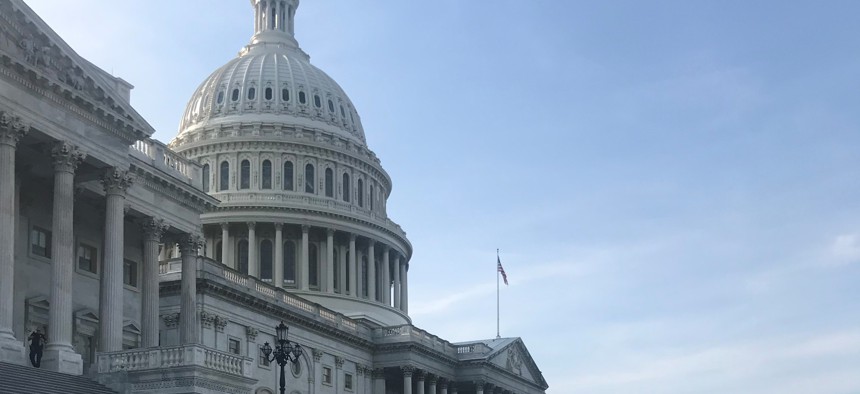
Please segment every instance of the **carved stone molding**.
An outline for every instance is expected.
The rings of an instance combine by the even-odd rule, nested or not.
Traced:
[[[0,111],[0,144],[10,145],[15,148],[20,139],[29,132],[30,126],[24,123],[21,118],[5,111]]]
[[[423,382],[426,378],[427,376],[427,372],[424,370],[415,370],[414,374],[417,379],[419,382]]]
[[[259,333],[259,330],[253,327],[246,327],[246,335],[249,341],[255,341]]]
[[[215,318],[214,324],[215,326],[216,332],[224,332],[224,330],[226,326],[229,321],[230,320],[225,317],[216,315]]]
[[[214,324],[216,320],[216,315],[210,313],[206,311],[201,311],[199,317],[200,315],[200,320],[204,328],[211,328]]]
[[[188,253],[195,253],[199,248],[203,246],[203,237],[198,234],[184,234],[180,239],[178,243],[180,250],[183,254]]]
[[[373,368],[371,374],[373,379],[384,379],[385,377],[384,369],[382,368]]]
[[[342,368],[345,361],[345,359],[341,357],[337,356],[336,355],[335,360],[336,368],[340,369]]]
[[[85,159],[87,155],[83,152],[79,150],[77,146],[65,141],[60,141],[55,143],[51,150],[51,154],[53,159],[53,164],[55,171],[74,173],[81,161]]]
[[[428,374],[427,379],[428,383],[435,385],[438,381],[439,380],[438,376],[432,374]]]
[[[162,318],[166,327],[169,328],[173,328],[178,326],[180,318],[180,314],[178,312],[176,313],[162,315]]]
[[[128,188],[133,184],[134,178],[132,174],[128,171],[122,170],[115,168],[109,168],[101,178],[101,182],[107,195],[108,194],[112,194],[125,195]]]
[[[414,366],[410,365],[403,365],[405,366],[401,366],[401,370],[405,378],[406,377],[412,377],[413,373],[415,373],[416,369]]]
[[[365,372],[365,368],[364,366],[360,364],[356,364],[355,368],[357,377],[358,376],[363,376]]]
[[[314,362],[320,362],[321,359],[324,353],[320,350],[316,349],[313,349],[312,352]]]
[[[162,218],[158,218],[151,217],[143,219],[140,223],[141,228],[144,234],[145,240],[151,241],[160,242],[162,237],[164,233],[169,227]]]

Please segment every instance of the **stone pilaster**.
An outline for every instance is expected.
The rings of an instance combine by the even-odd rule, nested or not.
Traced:
[[[195,234],[186,234],[181,239],[179,243],[182,263],[181,282],[180,325],[180,344],[195,344],[199,343],[199,333],[197,321],[196,304],[197,251],[201,242],[200,236]]]
[[[334,293],[334,267],[335,263],[334,260],[334,238],[335,230],[330,228],[327,231],[326,256],[326,262],[327,266],[326,275],[326,292],[330,293],[330,294]]]
[[[124,208],[127,189],[131,186],[133,181],[132,177],[128,172],[112,168],[105,173],[101,180],[106,194],[106,206],[104,238],[105,243],[100,285],[99,314],[99,335],[98,348],[100,352],[122,351],[123,315],[124,294],[123,287],[124,225]]]
[[[310,226],[306,225],[302,225],[301,229],[302,233],[301,256],[301,266],[299,272],[299,289],[307,291],[309,288],[309,234]]]
[[[256,239],[256,222],[247,222],[248,232],[248,275],[259,279],[259,260],[257,256],[257,251],[258,249]]]
[[[274,223],[275,229],[275,253],[273,263],[273,284],[279,288],[283,286],[283,223]]]
[[[358,288],[357,270],[357,266],[356,245],[356,238],[355,234],[350,234],[349,239],[349,282],[350,294],[356,298],[360,296],[360,292]]]
[[[406,366],[401,366],[401,370],[403,375],[403,387],[404,385],[403,392],[405,394],[412,394],[412,378],[413,374],[416,370],[414,366],[408,365],[404,365]]]
[[[44,352],[43,364],[45,369],[76,375],[82,374],[82,357],[74,351],[72,344],[72,321],[73,279],[75,255],[73,227],[74,189],[74,177],[78,164],[87,156],[75,146],[67,142],[57,142],[52,149],[54,177],[52,241],[52,268],[48,339],[48,343]]]
[[[159,311],[159,272],[158,249],[164,232],[168,227],[161,218],[147,218],[141,224],[144,239],[142,277],[142,292],[141,329],[141,347],[147,348],[159,346],[159,325],[158,321]]]
[[[16,203],[15,158],[18,141],[29,131],[30,127],[19,118],[9,113],[0,111],[0,362],[7,362],[25,365],[25,348],[23,343],[15,338],[13,330],[14,311],[14,290],[15,268],[14,259],[16,220]]]
[[[376,368],[372,370],[373,387],[372,394],[386,394],[386,386],[384,368]]]

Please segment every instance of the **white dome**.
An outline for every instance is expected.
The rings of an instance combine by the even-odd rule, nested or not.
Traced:
[[[181,121],[176,142],[181,144],[183,139],[202,129],[241,123],[263,123],[301,126],[325,131],[353,141],[360,146],[366,146],[365,135],[357,112],[342,88],[324,72],[310,63],[308,55],[302,51],[290,33],[275,30],[258,32],[250,44],[240,52],[239,56],[213,72],[197,89],[189,101]]]

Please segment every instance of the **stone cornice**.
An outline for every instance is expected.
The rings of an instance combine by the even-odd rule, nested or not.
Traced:
[[[214,209],[217,200],[209,196],[203,192],[191,186],[167,176],[161,176],[148,165],[141,166],[132,161],[129,172],[135,175],[136,183],[160,195],[196,212],[201,213]]]
[[[373,349],[373,342],[368,338],[339,329],[322,321],[302,310],[276,304],[270,299],[261,298],[241,291],[224,284],[208,279],[204,276],[197,278],[197,293],[201,295],[213,297],[239,305],[243,308],[252,310],[263,315],[289,321],[292,326],[302,327],[311,332],[367,350]],[[181,281],[160,282],[160,293],[162,297],[166,295],[181,295]]]
[[[457,366],[460,361],[456,359],[419,343],[411,342],[394,342],[396,343],[378,344],[374,347],[374,354],[381,354],[402,353],[406,352],[418,354],[447,365],[453,368]]]
[[[141,119],[131,106],[113,93],[113,89],[105,87],[101,77],[90,75],[93,66],[80,58],[41,21],[28,15],[32,11],[16,8],[11,1],[0,0],[0,74],[56,104],[110,132],[129,144],[152,134],[152,128]]]

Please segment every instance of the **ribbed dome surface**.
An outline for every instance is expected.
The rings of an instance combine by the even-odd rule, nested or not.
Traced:
[[[293,125],[321,129],[351,139],[359,145],[366,146],[365,137],[358,114],[344,91],[332,78],[309,62],[309,57],[297,47],[275,43],[259,43],[245,48],[240,55],[215,71],[200,85],[191,98],[182,119],[177,140],[181,140],[186,133],[211,126],[242,123],[273,123],[288,126]]]

